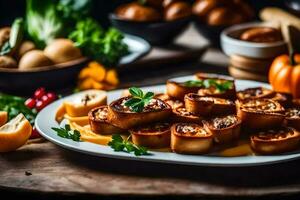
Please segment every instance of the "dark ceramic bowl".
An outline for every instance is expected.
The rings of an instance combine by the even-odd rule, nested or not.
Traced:
[[[37,68],[28,70],[8,69],[4,68],[0,68],[0,91],[11,94],[22,95],[31,95],[33,91],[39,87],[45,87],[50,90],[55,90],[59,88],[63,88],[70,87],[76,83],[76,79],[80,70],[84,67],[88,60],[88,59],[84,57],[82,58],[63,63],[55,65]]]
[[[63,63],[50,66],[43,67],[27,70],[0,68],[0,92],[19,95],[31,95],[34,90],[39,87],[44,87],[50,90],[60,90],[69,89],[75,86],[79,72],[86,65],[89,60],[87,57],[78,59]],[[138,37],[125,34],[124,42],[128,45],[129,49],[129,54],[121,58],[118,67],[123,67],[133,62],[146,55],[151,49],[151,47],[148,42]]]
[[[189,23],[190,23],[191,19],[190,17],[168,22],[139,22],[122,19],[117,16],[114,14],[110,14],[109,17],[111,24],[122,32],[138,36],[148,41],[150,44],[155,45],[163,45],[168,44],[174,41],[174,39],[178,36],[185,30]]]
[[[285,3],[285,5],[291,13],[299,17],[300,17],[300,1],[298,0],[286,0]]]

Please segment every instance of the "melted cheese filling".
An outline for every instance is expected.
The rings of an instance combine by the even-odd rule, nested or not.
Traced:
[[[226,128],[231,126],[237,122],[237,120],[236,116],[232,115],[230,115],[223,117],[219,117],[215,118],[212,120],[212,124],[214,128],[221,129]]]
[[[195,124],[180,124],[176,126],[176,132],[182,135],[186,135],[197,136],[202,137],[200,136],[205,136],[209,135],[209,133],[205,131],[202,127]]]
[[[286,116],[290,118],[300,118],[300,109],[296,108],[290,108],[292,109],[288,109],[286,112]]]

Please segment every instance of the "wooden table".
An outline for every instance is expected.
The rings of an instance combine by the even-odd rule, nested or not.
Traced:
[[[33,143],[25,146],[15,152],[0,155],[0,193],[20,198],[28,197],[42,199],[123,199],[166,199],[170,197],[174,199],[252,199],[256,197],[263,199],[281,199],[285,198],[297,199],[300,194],[300,161],[294,161],[286,163],[255,167],[224,168],[220,167],[200,167],[131,161],[94,157],[66,150],[51,143],[45,141],[41,143]],[[141,70],[133,69],[121,72],[122,88],[131,85],[146,85],[163,83],[169,78],[184,75],[188,75],[198,71],[226,74],[227,58],[217,50],[210,49],[200,61],[196,61],[173,64],[168,67],[149,66],[148,70]]]

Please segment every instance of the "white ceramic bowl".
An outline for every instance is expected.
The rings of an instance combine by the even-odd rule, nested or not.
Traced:
[[[261,59],[268,58],[272,58],[277,56],[286,52],[287,50],[286,42],[282,41],[267,43],[258,43],[245,41],[238,39],[242,32],[247,29],[253,27],[270,27],[279,28],[275,25],[270,23],[262,22],[254,22],[250,23],[246,23],[232,26],[222,31],[221,36],[221,46],[224,53],[229,56],[235,54],[248,57]]]

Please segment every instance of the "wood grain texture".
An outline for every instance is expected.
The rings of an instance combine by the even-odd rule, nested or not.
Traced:
[[[82,154],[63,149],[49,142],[35,144],[29,144],[14,152],[0,155],[0,187],[10,189],[20,189],[24,191],[33,191],[41,193],[52,193],[62,194],[67,193],[78,194],[82,193],[103,196],[113,195],[124,196],[157,196],[166,195],[220,197],[258,197],[290,195],[296,195],[300,194],[300,180],[299,161],[287,162],[289,163],[254,167],[232,168],[198,167],[122,160],[95,157]]]

